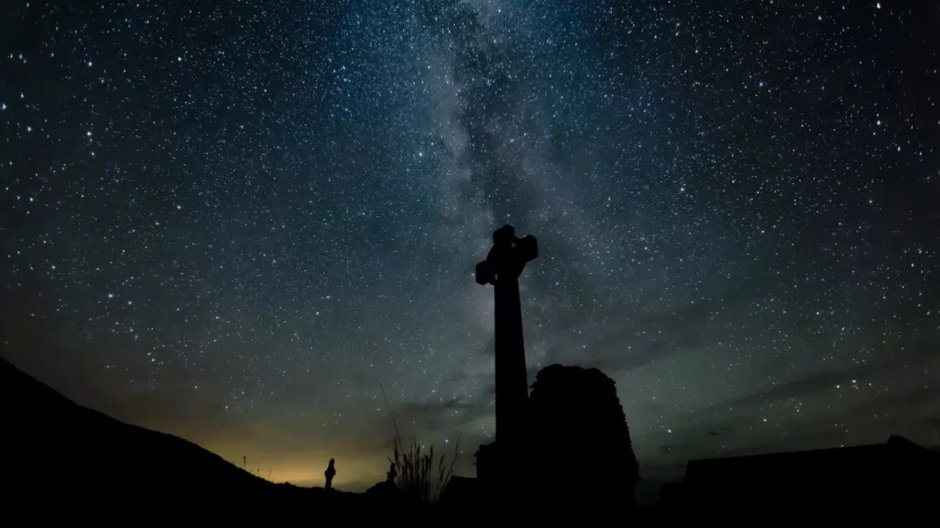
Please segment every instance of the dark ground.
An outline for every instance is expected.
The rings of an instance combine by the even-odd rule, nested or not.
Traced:
[[[541,500],[539,494],[518,494],[528,499],[503,504],[473,493],[456,502],[428,505],[406,500],[399,494],[359,494],[270,483],[181,438],[131,425],[75,404],[0,358],[0,419],[3,424],[0,447],[7,463],[0,473],[0,499],[4,520],[17,519],[23,525],[153,526],[209,524],[223,526],[336,523],[437,524],[477,525],[503,517],[556,522],[566,519],[606,520],[608,524],[658,524],[692,518],[749,519],[772,512],[776,518],[802,517],[820,508],[800,508],[809,501],[818,506],[834,505],[840,517],[875,511],[899,520],[931,510],[939,455],[902,440],[840,451],[820,459],[820,452],[770,454],[747,458],[695,461],[696,479],[668,486],[666,495],[674,502],[649,508],[661,482],[677,478],[677,468],[647,468],[647,481],[641,481],[635,491],[640,508],[597,511],[566,501],[564,493],[555,493],[552,501]],[[849,467],[854,492],[837,493]],[[689,509],[695,498],[708,500],[703,508]],[[772,476],[794,474],[785,483]],[[826,472],[821,469],[834,464],[842,469]],[[472,486],[480,484],[472,479],[461,479]],[[858,460],[849,460],[854,454],[866,455]],[[745,470],[745,477],[733,477]]]
[[[416,512],[419,505],[318,488],[302,488],[286,484],[272,484],[237,467],[214,454],[181,438],[127,424],[76,404],[0,359],[0,414],[3,423],[2,450],[8,463],[2,472],[5,518],[17,518],[29,525],[156,525],[205,522],[217,525],[241,525],[336,518],[367,520],[401,510]]]

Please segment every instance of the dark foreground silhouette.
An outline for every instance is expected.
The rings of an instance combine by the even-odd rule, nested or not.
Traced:
[[[661,497],[663,507],[673,511],[700,514],[715,514],[724,511],[771,511],[784,507],[797,511],[853,514],[886,513],[899,514],[932,511],[940,495],[940,454],[917,445],[899,436],[891,436],[886,443],[837,448],[764,454],[716,459],[692,460],[687,464],[684,482],[668,486]]]
[[[611,504],[634,524],[676,516],[698,519],[749,518],[754,514],[814,519],[823,511],[849,517],[876,511],[901,519],[916,513],[930,513],[940,492],[937,479],[940,469],[938,454],[896,437],[882,445],[690,462],[684,483],[667,488],[659,509],[631,509],[629,496],[637,474],[621,409],[600,372],[568,367],[546,369],[538,375],[530,399],[531,429],[543,439],[524,457],[531,474],[511,498],[514,512],[501,509],[506,504],[483,492],[480,480],[455,477],[440,504],[427,505],[411,501],[396,489],[391,476],[364,494],[272,484],[183,439],[127,424],[76,404],[0,359],[0,443],[5,461],[0,489],[3,519],[18,519],[28,526],[187,526],[206,523],[215,526],[272,526],[291,523],[350,523],[471,524],[507,517],[560,521],[575,515],[582,521],[610,519]],[[595,407],[585,418],[577,399]]]
[[[628,516],[634,508],[634,488],[638,480],[638,465],[633,451],[627,423],[613,380],[598,370],[554,364],[539,371],[525,404],[525,427],[519,430],[521,446],[505,445],[503,439],[481,447],[477,454],[478,479],[454,479],[445,499],[456,506],[468,508],[479,503],[497,503],[503,508],[532,513],[598,513],[609,519]],[[544,507],[532,508],[540,503]]]
[[[538,240],[532,235],[517,238],[514,226],[506,224],[493,232],[493,244],[485,259],[476,265],[475,279],[478,284],[494,286],[494,326],[496,442],[481,447],[477,453],[477,482],[457,480],[447,498],[456,504],[471,502],[499,503],[500,508],[531,512],[531,505],[541,502],[553,505],[553,510],[623,512],[631,510],[638,469],[624,415],[613,381],[598,370],[552,365],[539,372],[530,394],[527,379],[519,278],[526,266],[539,256]]]
[[[555,364],[538,371],[528,402],[529,437],[532,448],[527,472],[537,494],[542,497],[626,512],[634,504],[634,488],[638,480],[638,464],[633,451],[627,423],[613,380],[599,370]]]
[[[422,506],[401,501],[392,503],[373,496],[271,483],[241,469],[197,445],[177,437],[130,425],[76,404],[0,359],[0,436],[4,460],[0,498],[4,519],[23,519],[23,525],[38,526],[66,525],[87,526],[188,526],[200,523],[233,526],[265,526],[275,522],[298,520],[305,522],[335,518],[357,521],[377,519],[400,509],[412,514]]]

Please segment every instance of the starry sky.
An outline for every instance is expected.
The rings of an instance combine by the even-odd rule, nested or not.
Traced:
[[[493,436],[492,289],[473,282],[473,266],[487,254],[492,230],[507,222],[539,238],[541,255],[521,277],[530,382],[539,368],[557,362],[600,368],[616,381],[641,467],[680,464],[691,458],[881,442],[894,432],[926,445],[940,445],[940,5],[931,1],[583,1],[539,0],[114,2],[14,0],[0,5],[0,257],[0,355],[75,400],[126,421],[183,436],[271,480],[320,485],[328,458],[337,458],[337,487],[357,490],[383,479],[392,440],[390,405],[405,435],[449,450],[460,440],[459,473],[473,475],[473,451]]]

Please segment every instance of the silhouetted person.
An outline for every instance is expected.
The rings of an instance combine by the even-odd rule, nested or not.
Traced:
[[[325,477],[325,489],[329,490],[332,489],[332,481],[336,473],[335,465],[335,461],[331,458],[329,462],[328,467],[324,473]]]
[[[389,470],[387,473],[387,477],[386,482],[394,485],[395,480],[397,477],[397,470],[394,463],[391,463]]]

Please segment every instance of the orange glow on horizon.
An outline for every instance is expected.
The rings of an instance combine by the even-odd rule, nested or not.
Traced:
[[[204,446],[235,465],[255,475],[275,483],[287,483],[304,487],[323,487],[325,482],[324,473],[330,458],[335,458],[335,467],[337,472],[333,480],[333,488],[345,491],[362,492],[376,483],[384,480],[388,465],[387,458],[380,454],[356,452],[341,448],[334,450],[322,448],[281,453],[259,453],[247,446],[238,447],[220,444]],[[245,456],[247,464],[242,463]],[[246,455],[236,454],[241,452]]]

